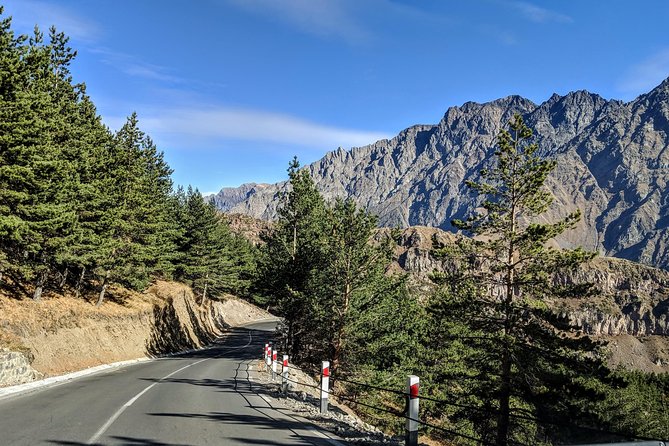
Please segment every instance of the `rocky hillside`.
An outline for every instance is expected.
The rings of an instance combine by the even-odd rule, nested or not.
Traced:
[[[578,229],[557,240],[564,247],[579,245],[609,256],[615,256],[665,268],[669,267],[669,119],[669,79],[651,91],[628,103],[606,99],[585,91],[572,92],[564,96],[555,95],[540,105],[516,95],[483,104],[470,102],[449,109],[438,124],[412,126],[393,138],[362,147],[331,152],[319,161],[307,167],[326,198],[351,197],[379,217],[383,226],[428,225],[452,231],[451,220],[468,214],[476,204],[464,185],[464,180],[477,178],[479,170],[491,164],[497,132],[516,113],[522,114],[533,129],[543,153],[556,158],[559,164],[547,182],[556,199],[546,218],[556,218],[576,208],[582,209],[583,219]],[[269,220],[275,216],[278,195],[286,183],[272,185],[246,185],[239,189],[225,189],[214,198],[221,208]]]
[[[213,202],[218,209],[224,212],[227,212],[239,204],[247,200],[251,196],[255,194],[269,186],[268,184],[247,183],[235,188],[222,188],[217,194],[205,196],[212,202]]]
[[[86,301],[69,296],[53,295],[39,303],[28,300],[17,300],[0,294],[0,312],[3,316],[0,326],[0,387],[29,381],[46,376],[52,376],[110,363],[203,347],[224,334],[227,328],[270,317],[269,313],[232,296],[224,296],[199,303],[188,286],[177,283],[159,281],[143,293],[114,288],[115,297],[98,308]]]
[[[669,371],[669,284],[669,272],[622,259],[607,257],[598,257],[567,276],[559,276],[554,279],[563,283],[593,283],[597,291],[594,296],[558,300],[552,303],[556,311],[567,316],[573,324],[592,336],[607,341],[611,364],[650,371],[661,372]],[[453,243],[458,236],[432,227],[411,227],[403,231],[396,240],[395,267],[410,273],[411,285],[420,292],[428,293],[432,287],[428,277],[433,271],[445,271],[445,266],[430,254],[434,241],[444,246]],[[378,237],[388,236],[391,230],[382,229]]]

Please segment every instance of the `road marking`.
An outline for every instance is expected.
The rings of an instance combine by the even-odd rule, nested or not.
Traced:
[[[88,442],[88,444],[94,444],[109,428],[124,411],[133,404],[143,395],[160,382],[192,366],[203,362],[212,358],[206,358],[187,365],[165,376],[158,381],[150,385],[129,400],[115,413],[107,421],[91,438]]]
[[[147,387],[129,400],[114,413],[96,433],[92,436],[88,442],[88,444],[94,444],[109,428],[124,411],[138,400],[138,399],[152,388],[162,381],[190,367],[211,359],[223,357],[222,355],[218,355],[213,358],[206,358],[187,365],[177,370],[170,373]],[[222,349],[239,349],[248,347],[252,341],[252,336],[249,330],[249,339],[245,345],[234,347],[218,347]]]

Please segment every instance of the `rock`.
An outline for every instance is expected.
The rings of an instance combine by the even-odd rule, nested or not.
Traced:
[[[655,89],[628,103],[603,98],[583,90],[560,96],[555,94],[539,106],[517,95],[482,104],[470,102],[449,109],[437,125],[414,125],[393,138],[349,150],[339,149],[327,154],[320,160],[306,167],[325,198],[352,197],[360,205],[379,216],[381,225],[386,227],[425,225],[452,231],[451,219],[467,217],[478,204],[464,185],[464,180],[476,180],[479,170],[492,164],[496,135],[515,113],[520,113],[534,130],[541,152],[558,160],[558,165],[546,182],[555,199],[547,215],[548,220],[554,220],[575,209],[582,210],[583,218],[577,229],[558,238],[559,245],[565,247],[580,246],[606,254],[665,268],[669,267],[669,123],[669,78]],[[221,209],[270,220],[275,218],[279,195],[286,189],[286,182],[272,185],[251,184],[221,190],[214,200]]]
[[[32,360],[29,356],[20,352],[13,352],[6,349],[0,352],[0,387],[20,384],[33,381],[37,379],[41,379],[44,375],[32,368],[30,364]]]

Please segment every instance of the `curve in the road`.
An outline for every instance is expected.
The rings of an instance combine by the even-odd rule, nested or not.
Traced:
[[[334,438],[293,413],[272,403],[263,393],[263,387],[252,381],[253,364],[257,363],[268,334],[276,325],[276,321],[268,321],[233,330],[220,343],[210,348],[173,357],[144,362],[80,378],[60,385],[25,394],[15,395],[0,401],[0,445],[58,444],[63,445],[264,445],[273,446],[296,445],[323,445],[342,444]]]

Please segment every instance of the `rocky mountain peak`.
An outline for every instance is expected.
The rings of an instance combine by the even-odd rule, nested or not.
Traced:
[[[349,150],[339,149],[307,167],[325,198],[350,197],[378,216],[382,226],[400,226],[425,225],[453,231],[450,220],[468,216],[478,204],[463,183],[476,178],[481,168],[491,162],[498,132],[517,113],[522,114],[532,129],[543,154],[556,158],[558,164],[546,182],[556,200],[545,218],[553,221],[578,208],[584,216],[577,228],[557,240],[561,246],[580,246],[606,254],[669,268],[669,114],[669,78],[655,89],[629,103],[607,99],[583,90],[561,95],[555,94],[539,105],[519,96],[510,96],[481,104],[472,102],[448,109],[437,125],[413,125],[392,138]],[[279,193],[286,183],[261,187],[245,185],[238,190],[230,189],[218,194],[220,202],[230,210],[270,220],[275,214]]]

